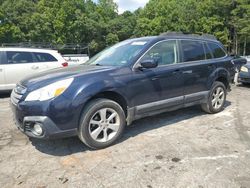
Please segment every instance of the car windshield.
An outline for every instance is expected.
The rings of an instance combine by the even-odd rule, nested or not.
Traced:
[[[144,39],[140,40],[127,40],[119,43],[106,49],[99,53],[89,60],[86,64],[90,65],[109,66],[121,66],[129,63],[131,59],[138,55],[143,48],[149,41],[149,39]]]

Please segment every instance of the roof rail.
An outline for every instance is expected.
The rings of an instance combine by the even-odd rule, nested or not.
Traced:
[[[184,36],[197,37],[207,39],[217,40],[217,39],[214,35],[208,34],[199,33],[195,33],[179,32],[175,32],[167,31],[169,32],[161,33],[160,36]]]
[[[36,42],[21,42],[19,43],[0,43],[0,47],[9,47],[26,48],[32,48],[47,49],[62,50],[77,50],[75,51],[87,50],[88,55],[89,53],[89,45],[83,44],[68,43],[64,44],[55,44],[40,42],[42,43]]]
[[[217,39],[214,35],[210,34],[203,34],[201,35],[203,38],[214,39],[212,40],[217,40]]]

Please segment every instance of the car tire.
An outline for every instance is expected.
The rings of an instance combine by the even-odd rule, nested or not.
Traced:
[[[207,103],[201,105],[202,110],[208,113],[212,114],[220,112],[223,110],[225,104],[226,98],[227,93],[225,85],[221,82],[215,81],[209,94]]]
[[[105,148],[112,145],[119,139],[123,132],[126,125],[126,119],[125,114],[121,106],[117,103],[111,100],[107,99],[95,99],[90,102],[83,111],[80,122],[78,133],[80,140],[89,147],[93,149],[100,149]]]

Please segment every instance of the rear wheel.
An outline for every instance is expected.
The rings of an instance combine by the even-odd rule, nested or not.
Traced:
[[[99,149],[107,147],[113,144],[122,134],[126,124],[124,111],[119,104],[111,100],[105,99],[97,99],[90,102],[85,109],[82,115],[79,128],[79,137],[85,144],[91,148],[95,149]]]
[[[201,105],[202,108],[205,112],[210,113],[217,113],[223,110],[226,99],[226,88],[224,84],[220,82],[216,81],[213,85],[209,95],[207,103]]]

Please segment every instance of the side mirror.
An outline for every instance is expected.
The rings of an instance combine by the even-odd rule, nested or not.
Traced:
[[[147,59],[143,61],[140,63],[140,64],[142,68],[150,69],[151,68],[156,68],[158,65],[158,61],[157,61],[153,59]]]

